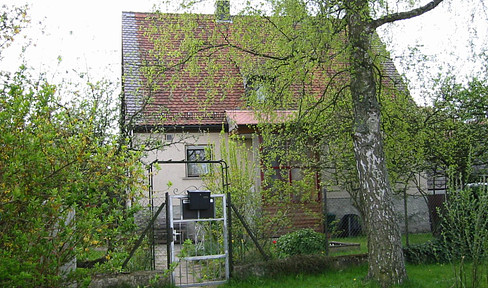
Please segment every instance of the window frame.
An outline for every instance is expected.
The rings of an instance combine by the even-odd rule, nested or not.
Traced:
[[[265,167],[261,159],[260,172],[261,183],[264,183],[266,175],[265,176],[267,170],[273,170],[273,173],[270,175],[281,175],[276,178],[272,177],[272,181],[283,181],[291,185],[296,181],[302,180],[294,177],[295,173],[301,174],[302,168],[298,163],[292,164],[293,163],[280,164],[278,160],[273,160],[270,167]],[[303,201],[297,200],[301,198],[299,195],[289,195],[293,203],[306,202],[314,201],[318,202],[322,201],[322,196],[320,190],[321,186],[318,172],[314,172],[314,187],[317,193],[315,197],[311,197],[310,199]],[[262,146],[263,140],[261,135],[258,137],[260,146],[259,150],[262,154],[264,150]],[[271,189],[271,182],[266,185],[261,185],[262,189]],[[286,150],[286,147],[282,148]]]
[[[248,105],[252,105],[252,100],[257,101],[257,103],[264,103],[270,100],[269,96],[270,94],[270,90],[274,85],[275,81],[275,77],[271,77],[266,75],[252,74],[245,77],[244,80],[245,94],[248,99],[248,102],[251,101]]]
[[[190,145],[185,145],[185,157],[186,161],[212,161],[211,145],[203,144],[192,144]],[[198,163],[192,162],[194,163],[186,163],[185,168],[186,177],[194,179],[199,178],[206,174],[210,172],[210,163]],[[190,159],[192,155],[189,154],[190,151],[204,151],[197,153],[196,159]],[[198,159],[198,155],[199,156],[203,154],[205,159]]]

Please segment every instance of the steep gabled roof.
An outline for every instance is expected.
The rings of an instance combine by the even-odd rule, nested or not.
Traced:
[[[224,58],[219,58],[217,63],[221,69],[212,71],[211,76],[207,69],[201,69],[193,74],[180,75],[174,78],[174,74],[179,73],[177,62],[182,60],[182,56],[169,54],[159,58],[152,41],[158,34],[148,34],[149,29],[153,29],[152,25],[164,25],[160,21],[155,19],[153,14],[143,13],[123,12],[122,47],[122,66],[126,111],[127,115],[133,115],[138,114],[142,115],[136,123],[140,125],[156,125],[160,123],[167,125],[220,125],[225,123],[225,111],[241,108],[244,104],[244,84],[238,68],[235,64]],[[211,29],[214,22],[213,15],[202,15],[201,20],[206,24],[195,28],[195,34],[204,34],[206,29]],[[218,89],[211,91],[205,90],[202,82],[211,81],[216,85],[222,85],[222,89]],[[171,36],[174,40],[174,50],[179,46],[184,39],[180,38],[176,29]],[[224,81],[228,81],[229,75],[238,79],[231,89],[224,87]],[[164,19],[170,22],[178,21],[180,15],[172,14],[166,14]],[[163,59],[167,59],[167,63],[162,63]],[[154,66],[158,69],[150,69]]]
[[[210,31],[221,29],[232,29],[232,23],[216,23],[214,15],[192,15],[189,22],[188,15],[123,12],[122,21],[122,66],[125,112],[127,117],[139,116],[135,122],[136,126],[211,126],[255,124],[256,120],[246,103],[246,76],[254,72],[242,70],[230,55],[229,48],[224,45],[218,47],[220,40]],[[190,69],[181,69],[186,63],[187,55],[183,54],[188,48],[185,37],[187,33],[202,43],[212,43],[214,49],[195,54],[199,58]],[[301,89],[318,97],[323,97],[324,83],[320,81],[322,73],[328,74],[335,73],[330,65],[323,71],[312,72],[319,74],[305,87],[296,87],[292,84],[290,90]],[[382,61],[384,77],[399,90],[404,90],[405,86],[402,83],[393,63],[389,58]],[[261,61],[256,57],[251,57],[249,61]],[[159,42],[164,41],[164,45],[154,45]],[[226,35],[216,33],[218,38]],[[260,77],[259,72],[253,71]],[[239,118],[245,116],[245,120]]]

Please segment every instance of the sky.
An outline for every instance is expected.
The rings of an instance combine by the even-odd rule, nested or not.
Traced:
[[[436,8],[420,16],[411,19],[399,21],[383,27],[378,31],[390,52],[398,70],[406,75],[411,84],[409,88],[414,97],[419,104],[427,104],[423,98],[431,92],[430,86],[433,82],[431,78],[436,78],[439,72],[445,75],[449,72],[459,78],[458,82],[463,83],[486,68],[488,58],[484,55],[484,59],[474,55],[483,54],[488,46],[488,7],[484,0],[446,0]]]
[[[19,5],[28,3],[32,26],[22,32],[32,40],[32,44],[24,55],[28,64],[38,71],[45,73],[48,78],[56,79],[74,77],[79,73],[88,73],[94,80],[106,78],[115,83],[120,82],[121,68],[121,27],[122,11],[149,12],[162,0],[86,0],[82,1],[62,0],[0,0],[0,5]],[[417,97],[424,92],[419,90],[426,77],[426,70],[431,74],[437,73],[437,63],[454,66],[458,74],[468,74],[478,69],[477,64],[468,61],[472,51],[467,45],[470,39],[475,39],[478,47],[474,47],[474,52],[487,46],[488,26],[485,13],[472,19],[471,14],[472,10],[468,3],[481,0],[448,0],[458,6],[443,5],[422,16],[397,23],[379,31],[392,55],[399,71],[405,74],[414,82],[410,88]],[[17,36],[16,44],[3,53],[2,69],[13,70],[22,62],[18,57],[23,39]],[[410,57],[414,47],[429,59],[421,67],[418,61],[412,61]],[[198,8],[199,12],[212,13],[215,1],[207,0]],[[477,30],[469,30],[467,23],[477,23]],[[236,1],[230,1],[235,11]],[[423,75],[418,76],[419,69]]]
[[[30,1],[8,0],[4,3],[19,5],[27,3],[29,7],[29,13],[31,20],[31,25],[22,33],[32,39],[32,44],[28,49],[26,55],[28,65],[38,70],[46,73],[48,77],[57,77],[61,75],[72,74],[74,70],[84,73],[86,72],[96,77],[102,74],[114,79],[120,78],[121,70],[121,27],[122,11],[150,11],[158,1],[154,0],[86,0],[82,1],[60,0],[44,0]],[[3,56],[8,62],[3,66],[14,69],[21,63],[18,58],[20,45],[12,45]],[[23,42],[22,37],[17,37],[18,42]]]

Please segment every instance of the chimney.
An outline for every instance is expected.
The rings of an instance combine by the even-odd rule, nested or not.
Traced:
[[[232,22],[230,14],[230,0],[216,0],[216,7],[215,14],[217,23],[218,22]]]

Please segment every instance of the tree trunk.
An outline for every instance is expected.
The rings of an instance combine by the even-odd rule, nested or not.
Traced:
[[[371,55],[372,51],[371,42],[375,31],[369,18],[368,1],[364,0],[350,0],[348,19],[348,38],[351,49],[351,91],[354,108],[354,127],[353,142],[360,187],[360,191],[357,198],[366,228],[368,240],[369,267],[368,278],[379,281],[382,287],[386,287],[403,282],[407,278],[404,262],[399,226],[393,209],[392,192],[387,173],[380,126],[380,107],[378,103],[373,61]]]

